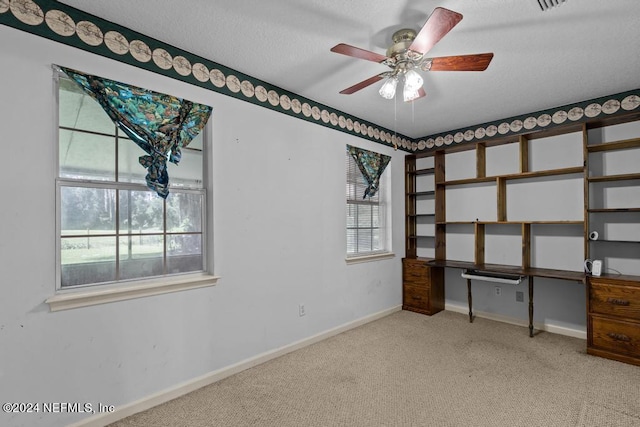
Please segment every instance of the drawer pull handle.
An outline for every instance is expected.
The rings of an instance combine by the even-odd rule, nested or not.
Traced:
[[[412,299],[417,300],[421,300],[422,298],[418,296],[412,296]]]
[[[607,301],[608,302],[614,305],[624,306],[628,306],[630,305],[630,301],[622,299],[610,298],[608,298]]]
[[[611,333],[607,333],[608,336],[613,339],[618,341],[629,342],[632,340],[627,336],[623,334]]]

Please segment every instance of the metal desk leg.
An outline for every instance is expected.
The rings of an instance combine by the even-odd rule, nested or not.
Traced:
[[[533,299],[534,285],[534,281],[533,276],[529,276],[528,284],[529,292],[529,336],[533,338],[533,316],[534,310]]]
[[[472,302],[471,282],[471,279],[467,279],[468,296],[469,316],[469,322],[472,323],[473,321]]]

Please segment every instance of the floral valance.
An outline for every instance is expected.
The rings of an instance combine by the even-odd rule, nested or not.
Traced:
[[[206,124],[212,111],[211,107],[179,98],[92,75],[88,75],[75,70],[61,67],[61,69],[101,105],[104,110],[123,132],[148,154],[139,157],[139,163],[147,169],[146,180],[148,187],[165,199],[169,193],[169,177],[167,171],[167,159],[177,165],[181,158],[181,148],[186,146],[196,137]]]
[[[368,186],[365,190],[363,198],[372,197],[376,194],[379,188],[379,182],[380,178],[391,159],[390,156],[385,155],[360,148],[347,145],[347,151],[354,159],[364,177],[368,184]]]

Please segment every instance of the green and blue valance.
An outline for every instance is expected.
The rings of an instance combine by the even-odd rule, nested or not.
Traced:
[[[390,161],[392,157],[360,148],[347,145],[347,151],[354,159],[357,165],[368,185],[364,193],[363,200],[367,197],[372,197],[378,192],[380,178]]]
[[[167,170],[167,159],[177,165],[181,158],[181,148],[187,146],[200,132],[206,124],[211,114],[211,107],[179,98],[96,76],[85,74],[75,70],[60,67],[62,71],[78,84],[82,89],[98,102],[109,116],[126,135],[148,154],[139,157],[139,163],[147,169],[146,180],[148,187],[165,199],[169,193],[169,178]]]

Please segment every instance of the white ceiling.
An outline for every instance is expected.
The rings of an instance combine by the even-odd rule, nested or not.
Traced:
[[[640,0],[569,0],[561,6],[542,12],[536,0],[270,0],[135,0],[63,0],[61,2],[339,110],[414,138],[640,88]],[[380,82],[351,95],[340,95],[340,90],[387,70],[383,65],[330,52],[330,48],[341,42],[384,54],[394,31],[403,28],[419,29],[435,7],[444,7],[463,14],[464,19],[427,54],[431,57],[494,52],[493,61],[485,72],[423,72],[426,97],[410,104],[385,100],[378,95]]]

